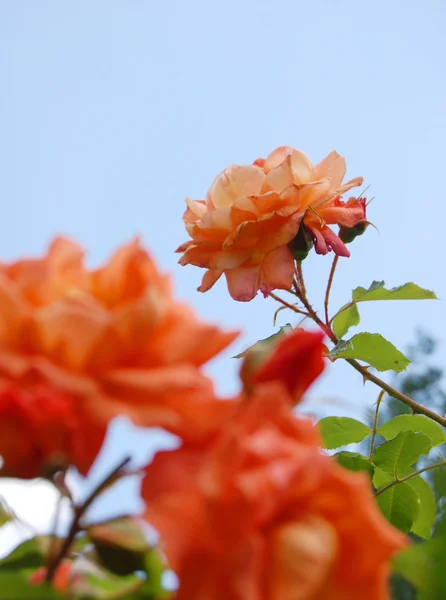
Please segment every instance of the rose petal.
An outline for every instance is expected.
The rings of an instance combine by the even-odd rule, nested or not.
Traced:
[[[265,175],[262,169],[253,165],[239,166],[241,165],[235,165],[224,170],[215,180],[211,189],[210,194],[214,206],[218,208],[229,207],[237,200],[241,198],[258,195],[265,179]]]
[[[226,278],[229,292],[232,298],[239,301],[246,302],[252,300],[255,296],[258,290],[259,282],[259,266],[253,267],[241,267],[225,271]]]

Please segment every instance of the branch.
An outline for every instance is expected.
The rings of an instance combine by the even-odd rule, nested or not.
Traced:
[[[389,489],[400,483],[402,483],[422,473],[439,467],[446,466],[446,460],[442,460],[441,462],[433,464],[423,468],[421,468],[405,476],[394,480],[375,493],[376,498],[377,497],[385,492]]]
[[[380,405],[383,398],[386,392],[382,390],[379,395],[376,403],[376,407],[374,420],[372,434],[370,449],[369,454],[369,461],[371,462],[374,446],[377,430],[378,418]]]
[[[335,271],[337,266],[339,255],[335,255],[331,268],[328,281],[327,286],[324,302],[325,319],[327,327],[331,326],[330,325],[329,315],[328,310],[330,293],[333,281]]]
[[[446,429],[446,418],[442,417],[396,389],[368,371],[368,368],[363,366],[355,359],[344,359],[363,376],[364,379],[372,382],[393,397],[410,407],[414,413],[423,415],[438,423]],[[308,301],[306,297],[296,291],[296,295],[301,301],[308,312],[308,316],[312,318],[315,323],[320,327],[334,344],[338,344],[339,340],[330,327],[325,324],[319,317]],[[271,293],[270,295],[295,312],[302,314],[302,311],[280,299]]]
[[[96,487],[81,505],[74,507],[74,514],[71,526],[67,536],[54,558],[50,557],[46,578],[47,583],[51,583],[52,580],[58,567],[69,551],[76,535],[81,529],[80,522],[81,518],[90,506],[95,500],[113,481],[119,473],[130,461],[132,457],[127,457]]]

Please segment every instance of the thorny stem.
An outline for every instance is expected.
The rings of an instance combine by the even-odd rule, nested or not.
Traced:
[[[298,289],[296,289],[296,293],[301,295],[304,298],[306,298],[306,290],[303,275],[302,269],[302,265],[301,261],[296,261],[296,270],[298,285]]]
[[[371,442],[370,447],[369,457],[369,461],[371,461],[374,448],[375,439],[376,437],[378,420],[380,404],[386,392],[382,390],[379,395],[376,403],[376,407],[373,426]]]
[[[96,487],[82,504],[78,506],[74,506],[74,514],[72,523],[70,529],[66,538],[61,546],[59,551],[54,558],[49,557],[50,562],[47,569],[46,581],[50,584],[58,567],[69,551],[76,535],[81,529],[80,521],[84,514],[90,506],[96,499],[109,485],[119,473],[130,461],[132,457],[127,457]]]
[[[345,359],[350,365],[362,375],[364,380],[370,381],[392,396],[405,404],[411,408],[414,414],[421,414],[440,424],[442,427],[446,428],[446,418],[439,415],[425,407],[368,371],[368,367],[362,366],[356,359]],[[339,340],[330,327],[325,324],[319,317],[308,301],[307,298],[297,291],[296,295],[301,301],[308,312],[308,316],[312,318],[315,323],[322,329],[333,343],[337,344]],[[288,307],[295,312],[300,314],[303,312],[289,303]],[[281,304],[285,303],[280,298]]]
[[[329,299],[332,285],[335,271],[337,266],[339,255],[335,255],[331,268],[327,285],[325,297],[324,301],[325,321],[328,328],[330,325],[328,310],[329,304]]]
[[[446,460],[442,460],[441,462],[432,464],[426,467],[421,468],[401,478],[397,478],[376,492],[375,495],[376,497],[382,494],[391,488],[400,483],[402,483],[410,479],[427,471],[444,466],[446,466]]]
[[[310,315],[304,311],[301,310],[295,306],[287,302],[286,301],[275,294],[271,292],[269,295],[275,300],[280,303],[285,307],[290,309],[295,312],[304,316],[307,317]]]

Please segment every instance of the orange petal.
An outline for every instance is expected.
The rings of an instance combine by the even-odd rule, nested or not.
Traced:
[[[200,292],[205,292],[212,288],[215,283],[216,283],[223,273],[223,271],[208,269],[205,273],[202,279],[201,285],[196,290]]]
[[[336,194],[338,195],[342,195],[346,192],[355,187],[361,186],[363,183],[363,177],[356,177],[345,184],[341,186],[336,190]]]
[[[270,153],[267,158],[263,162],[263,167],[267,173],[271,170],[275,168],[285,161],[288,156],[292,154],[296,150],[290,146],[280,146]]]
[[[153,261],[142,247],[137,237],[130,243],[122,247],[117,251],[103,268],[98,269],[91,274],[92,289],[94,296],[109,309],[136,299],[142,295],[148,284],[155,284],[162,281],[160,275]]]
[[[225,271],[226,278],[229,292],[232,298],[239,301],[246,302],[252,300],[257,293],[259,286],[259,266],[253,267],[241,267]]]
[[[206,203],[203,201],[196,201],[186,198],[186,203],[190,212],[189,214],[187,210],[184,217],[185,221],[187,218],[195,220],[202,218],[207,211]]]
[[[38,351],[51,357],[57,364],[66,366],[75,370],[85,367],[104,335],[110,320],[109,314],[98,306],[92,303],[70,299],[41,310],[36,317],[36,339]]]
[[[258,195],[260,191],[265,178],[265,175],[262,169],[253,165],[240,166],[242,165],[233,165],[222,172],[213,183],[210,193],[212,201],[215,207],[229,207],[237,200],[241,198]]]
[[[294,260],[291,252],[287,246],[282,246],[268,253],[262,262],[261,267],[261,278],[260,289],[266,298],[273,289],[291,289],[293,279],[295,271]]]
[[[366,216],[366,212],[365,199],[359,199],[351,198],[347,203],[343,203],[338,199],[336,199],[324,206],[319,210],[319,214],[327,224],[337,224],[340,226],[351,228],[361,221],[365,220]]]
[[[209,379],[200,374],[194,366],[174,364],[145,370],[132,368],[109,371],[102,379],[102,387],[107,395],[107,402],[92,403],[89,408],[100,419],[109,419],[115,416],[125,414],[137,425],[145,427],[161,427],[191,443],[202,443],[210,436],[215,435],[221,426],[234,412],[238,404],[234,402],[218,400],[215,396],[212,383]]]
[[[336,558],[337,548],[336,530],[327,522],[314,516],[309,516],[301,520],[290,522],[275,530],[271,537],[269,584],[271,598],[276,600],[307,600],[320,597],[318,592],[322,589]]]
[[[305,392],[313,382],[322,372],[324,368],[323,350],[324,346],[322,342],[324,334],[320,332],[313,332],[297,329],[279,341],[271,354],[251,377],[250,386],[271,381],[279,380],[283,383],[295,402],[299,401]]]
[[[341,157],[336,151],[332,151],[328,156],[321,161],[314,167],[313,176],[315,180],[327,178],[330,180],[330,191],[334,192],[340,187],[346,172],[346,163],[344,157]]]

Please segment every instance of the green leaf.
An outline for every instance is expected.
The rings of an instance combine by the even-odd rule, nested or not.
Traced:
[[[371,429],[363,423],[355,419],[347,417],[326,417],[319,421],[318,425],[322,436],[325,448],[330,449],[338,448],[347,444],[360,442],[371,433]]]
[[[139,520],[133,517],[122,517],[89,526],[87,530],[87,534],[94,545],[103,565],[112,572],[121,575],[128,575],[136,571],[143,570],[145,563],[145,555],[149,550],[149,546],[141,527]]]
[[[7,569],[7,570],[32,569],[43,565],[43,559],[42,550],[37,538],[32,538],[20,544],[7,556],[0,561],[0,570]]]
[[[342,451],[335,454],[334,457],[341,466],[351,471],[366,471],[372,479],[374,472],[374,465],[364,456],[358,453],[350,452],[346,451]]]
[[[428,542],[423,542],[415,544],[411,546],[396,556],[393,561],[393,567],[396,572],[402,575],[411,583],[416,587],[419,594],[418,598],[426,600],[444,600],[446,597],[446,533],[445,527],[446,523],[446,515],[443,515],[442,519],[437,526],[433,538]]]
[[[385,282],[383,281],[380,282],[374,281],[368,289],[361,287],[357,287],[352,293],[352,300],[357,302],[387,300],[412,300],[437,299],[437,298],[434,292],[422,288],[415,284],[410,282],[398,287],[388,289],[384,288]]]
[[[13,521],[14,519],[12,511],[9,508],[7,504],[4,500],[5,499],[0,498],[0,527],[1,527],[7,523]]]
[[[380,426],[377,433],[388,440],[397,436],[400,432],[411,431],[426,434],[431,440],[431,447],[439,445],[446,441],[446,436],[442,427],[430,419],[422,415],[416,415],[404,414],[397,416]]]
[[[27,581],[35,571],[28,569],[21,571],[18,570],[0,569],[0,600],[14,600],[18,599],[31,600],[55,600],[67,597],[59,593],[53,587],[46,584],[33,585]]]
[[[360,322],[360,317],[358,309],[355,303],[344,310],[341,310],[334,318],[332,324],[333,330],[338,339],[342,339],[344,336],[352,326],[357,326]]]
[[[426,539],[430,539],[437,511],[437,505],[434,493],[428,482],[418,475],[409,479],[405,482],[417,493],[420,504],[420,509],[417,517],[414,521],[411,531],[420,537]]]
[[[420,537],[426,539],[430,538],[436,515],[437,507],[435,496],[431,486],[419,475],[408,479],[405,483],[415,491],[419,499],[420,509],[417,516],[412,525],[411,531]],[[377,467],[376,467],[373,479],[374,486],[378,490],[394,481],[394,477],[390,474]],[[413,473],[413,468],[406,468],[403,473],[400,473],[400,477]],[[393,487],[397,487],[403,483],[398,483]]]
[[[407,283],[401,286],[389,289],[384,288],[385,281],[373,281],[369,288],[358,287],[352,291],[352,301],[346,304],[341,308],[333,319],[332,323],[335,334],[340,339],[345,335],[350,327],[358,325],[360,321],[360,316],[356,304],[360,302],[388,300],[410,300],[437,299],[434,292],[424,289],[413,283]]]
[[[134,575],[120,576],[120,578],[90,561],[84,571],[77,573],[75,578],[72,579],[70,590],[73,596],[77,598],[100,599],[130,598],[132,593],[137,592],[144,585],[144,580]]]
[[[233,357],[237,359],[245,358],[245,357],[254,353],[258,353],[262,356],[266,353],[264,352],[270,353],[276,344],[288,333],[293,329],[291,324],[284,324],[277,332],[270,336],[264,339],[258,341],[252,346],[251,346],[241,353]]]
[[[405,370],[410,361],[398,350],[380,334],[361,333],[354,336],[347,342],[340,341],[328,355],[335,359],[341,358],[346,359],[358,359],[364,361],[379,371],[391,370],[398,372]]]
[[[405,533],[409,532],[414,522],[417,518],[420,510],[420,502],[417,494],[414,489],[406,483],[401,483],[391,487],[377,497],[377,502],[380,509],[384,516],[396,527]]]
[[[422,433],[415,433],[411,431],[404,431],[399,434],[393,439],[382,444],[376,449],[373,458],[373,463],[383,471],[389,474],[394,478],[404,476],[412,465],[419,459],[421,455],[428,453],[431,447],[431,441],[429,437]]]

